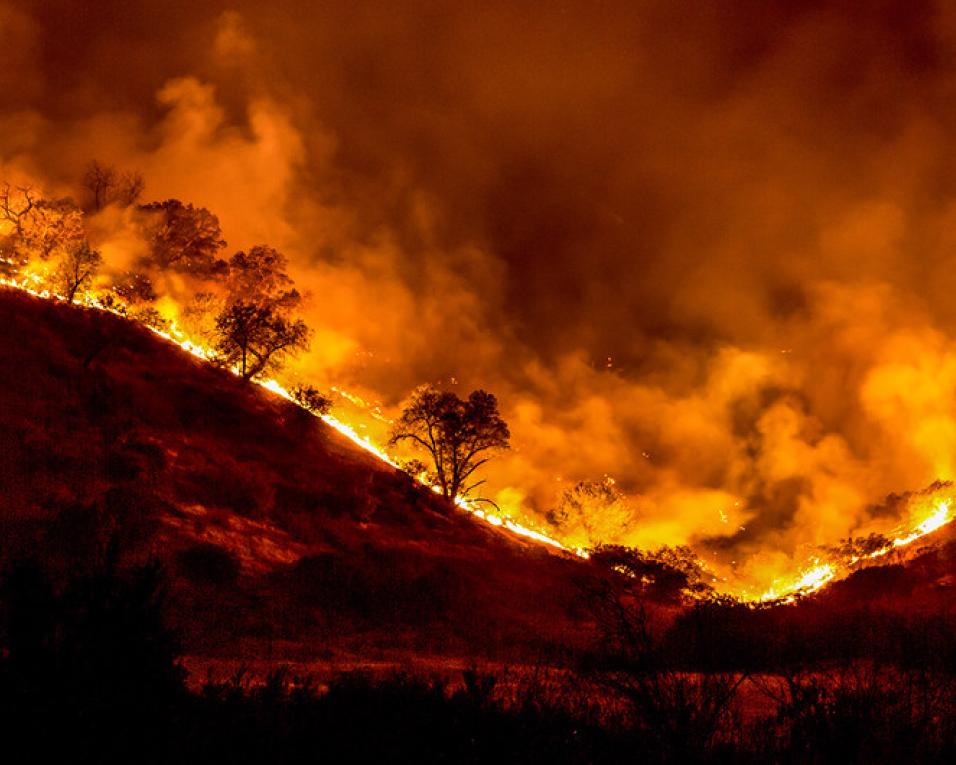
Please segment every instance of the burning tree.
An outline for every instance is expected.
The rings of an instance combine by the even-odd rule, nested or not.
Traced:
[[[7,270],[17,271],[34,258],[45,261],[54,255],[79,243],[84,235],[82,211],[69,199],[50,200],[42,198],[30,187],[13,187],[5,183],[0,193],[0,221],[5,222],[12,227],[4,239],[3,256]]]
[[[311,331],[296,314],[302,299],[285,270],[287,263],[286,257],[272,247],[258,246],[247,252],[236,253],[229,262],[227,280],[228,296],[225,305],[216,318],[214,344],[221,362],[237,368],[244,379],[249,379],[278,368],[286,357],[308,348]]]
[[[391,445],[406,440],[414,442],[428,451],[434,464],[433,478],[446,498],[465,496],[484,481],[467,484],[473,473],[490,459],[489,452],[509,448],[510,431],[499,413],[496,396],[482,390],[472,391],[467,400],[463,400],[453,393],[440,391],[432,386],[425,386],[415,391],[392,431]]]
[[[4,183],[0,193],[0,222],[12,225],[12,230],[3,237],[0,259],[4,271],[15,272],[26,262],[28,256],[23,245],[23,237],[28,218],[36,203],[36,196],[30,187],[13,187],[8,183]]]
[[[99,252],[91,248],[87,241],[83,240],[68,250],[52,276],[53,285],[55,290],[69,301],[73,302],[78,292],[87,288],[96,272],[102,264],[102,257]]]
[[[158,298],[151,278],[142,272],[130,271],[115,278],[111,290],[128,305],[136,305],[153,302]]]
[[[210,345],[215,342],[216,334],[216,319],[223,310],[226,303],[222,297],[212,292],[206,291],[201,291],[194,294],[182,310],[180,317],[181,325],[189,336],[200,339],[203,343]]]
[[[601,481],[581,481],[564,491],[556,507],[547,513],[548,521],[561,531],[563,537],[582,547],[591,547],[604,540],[621,538],[634,518],[634,511],[626,497],[617,487],[613,478],[606,477]]]
[[[217,256],[226,245],[218,218],[206,208],[198,208],[175,199],[169,199],[162,202],[150,203],[139,208],[144,217],[143,231],[150,248],[150,259],[155,266],[210,279],[226,272],[227,264]]]
[[[54,200],[38,199],[32,208],[22,229],[21,238],[28,255],[37,256],[42,260],[47,260],[58,252],[66,250],[78,245],[84,237],[83,213],[70,199],[58,199]]]

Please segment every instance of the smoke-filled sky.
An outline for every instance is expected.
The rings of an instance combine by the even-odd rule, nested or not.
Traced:
[[[573,482],[613,476],[628,500],[563,533],[570,543],[689,544],[758,587],[804,561],[816,545],[891,524],[883,498],[956,476],[956,64],[956,8],[945,2],[587,2],[249,2],[0,0],[0,169],[6,177],[27,177],[52,194],[73,194],[90,158],[144,172],[147,199],[179,197],[217,213],[232,251],[265,241],[287,252],[298,283],[311,293],[307,316],[318,335],[296,374],[356,391],[392,410],[417,383],[434,382],[495,391],[513,431],[513,450],[490,467],[487,494],[539,523]],[[98,246],[119,261],[131,245],[106,219]]]

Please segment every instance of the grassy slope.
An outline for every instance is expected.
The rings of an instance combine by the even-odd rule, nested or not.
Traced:
[[[121,319],[0,289],[0,499],[0,556],[35,554],[64,567],[89,560],[111,535],[118,535],[127,556],[160,555],[173,575],[174,616],[194,656],[312,660],[323,656],[468,655],[510,659],[546,651],[552,644],[583,639],[588,627],[581,609],[578,582],[591,575],[588,566],[480,525],[356,447],[329,427],[285,401],[196,360],[143,329]]]

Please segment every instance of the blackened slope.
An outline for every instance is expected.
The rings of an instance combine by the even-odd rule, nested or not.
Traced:
[[[103,313],[42,300],[0,289],[0,491],[4,557],[39,551],[50,561],[66,565],[91,558],[110,535],[118,536],[128,554],[158,553],[174,573],[182,624],[193,652],[243,653],[277,641],[306,656],[321,642],[400,650],[413,643],[421,651],[462,652],[504,651],[524,642],[536,649],[577,632],[576,583],[587,567],[475,522],[293,405],[194,358],[140,326]]]

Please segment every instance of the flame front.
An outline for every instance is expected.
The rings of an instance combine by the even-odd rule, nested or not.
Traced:
[[[568,548],[558,541],[541,532],[480,507],[477,503],[464,497],[455,497],[456,506],[469,513],[475,518],[499,529],[505,529],[516,535],[586,559],[589,554],[584,550]],[[354,427],[330,414],[316,415],[324,422],[357,446],[394,468],[399,469],[398,461],[368,436],[359,434]],[[170,323],[170,332],[145,325],[151,332],[176,345],[186,352],[204,361],[212,361],[215,353],[208,347],[195,343],[180,330],[174,321]],[[33,273],[21,279],[0,278],[0,285],[24,291],[38,298],[66,301],[63,297],[40,287],[43,278]],[[274,378],[252,381],[261,387],[299,406],[288,389]],[[126,318],[122,313],[103,304],[93,292],[79,298],[76,302],[87,308],[108,312]],[[354,404],[367,405],[361,398],[335,389]],[[440,494],[440,488],[428,483],[422,475],[415,479]],[[231,368],[231,372],[239,376],[239,368]],[[382,415],[374,413],[380,420]]]
[[[839,574],[846,575],[856,567],[868,561],[877,560],[908,546],[950,524],[956,517],[952,510],[953,497],[935,498],[929,504],[929,509],[925,509],[926,503],[917,503],[915,514],[917,518],[923,513],[921,520],[914,520],[914,525],[908,529],[897,529],[894,536],[883,546],[862,556],[853,556],[845,561],[834,560],[829,562],[814,561],[813,565],[790,580],[777,581],[757,598],[758,602],[780,601],[791,602],[798,596],[815,592],[831,581]]]
[[[747,603],[792,603],[802,596],[816,592],[838,577],[846,575],[859,566],[879,559],[907,547],[950,524],[956,517],[952,509],[956,493],[949,489],[939,489],[931,497],[913,502],[910,523],[894,531],[886,544],[861,556],[855,556],[842,560],[832,555],[828,561],[813,555],[807,566],[792,577],[775,579],[769,588],[757,594],[745,589],[735,594]],[[465,497],[457,497],[454,504],[474,518],[495,528],[582,558],[589,558],[588,552],[581,548],[567,546],[559,540],[500,513],[494,512]],[[369,436],[361,434],[357,427],[331,414],[316,415],[351,442],[393,468],[399,469],[399,460]],[[208,347],[193,341],[171,319],[168,331],[145,325],[149,330],[195,357],[208,362],[214,359],[215,353]],[[45,280],[42,274],[27,272],[20,279],[0,278],[0,285],[26,292],[38,298],[65,301],[63,297],[44,287]],[[358,396],[336,388],[334,392],[359,410],[382,422],[389,422],[380,411]],[[130,318],[114,307],[106,304],[92,292],[78,298],[75,302],[86,308],[112,313],[126,319]],[[261,387],[298,405],[290,391],[277,380],[271,378],[254,382]],[[440,488],[430,484],[424,476],[416,476],[418,481],[440,494]],[[727,580],[714,577],[713,581],[730,590]]]

